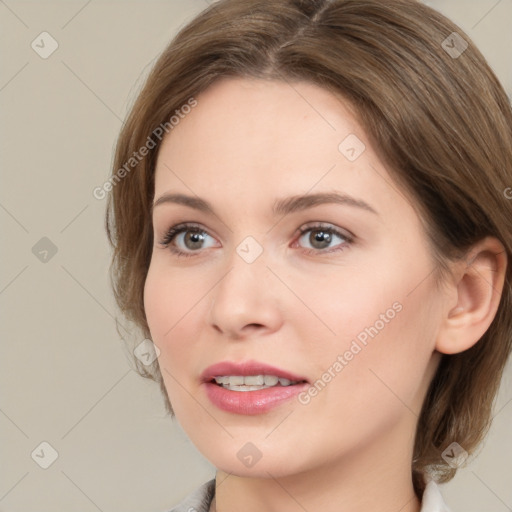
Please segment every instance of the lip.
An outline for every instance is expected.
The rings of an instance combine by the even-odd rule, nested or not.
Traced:
[[[258,361],[250,361],[237,363],[226,361],[207,367],[201,375],[202,385],[210,401],[220,409],[232,413],[246,415],[252,415],[261,414],[271,410],[294,397],[307,388],[309,384],[306,379],[290,372]],[[212,381],[215,376],[224,376],[226,375],[238,376],[257,375],[273,375],[293,381],[299,381],[297,385],[282,386],[278,385],[274,387],[253,391],[234,391],[223,388]]]
[[[260,375],[273,375],[281,378],[285,378],[294,381],[308,381],[305,377],[299,376],[290,372],[274,366],[269,365],[265,363],[251,360],[252,361],[238,362],[224,361],[210,366],[203,371],[201,375],[201,382],[208,382],[217,376],[237,376]]]

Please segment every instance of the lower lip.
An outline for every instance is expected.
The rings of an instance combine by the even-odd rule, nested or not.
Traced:
[[[302,383],[294,385],[284,386],[277,386],[255,391],[234,391],[230,390],[211,382],[204,383],[207,396],[211,402],[219,408],[228,412],[245,415],[254,415],[264,413],[295,397],[302,391],[309,387],[309,383]]]

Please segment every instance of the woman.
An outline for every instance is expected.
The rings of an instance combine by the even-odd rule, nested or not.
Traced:
[[[478,50],[458,27],[433,10],[413,0],[298,0],[270,1],[224,0],[214,4],[183,28],[157,61],[124,126],[117,145],[106,223],[113,250],[112,278],[118,305],[155,346],[154,364],[138,363],[140,372],[159,381],[168,407],[195,445],[218,470],[215,479],[206,483],[173,510],[381,511],[426,512],[447,510],[435,482],[447,482],[481,441],[489,425],[492,405],[512,343],[512,218],[506,192],[512,183],[512,113],[506,94]]]

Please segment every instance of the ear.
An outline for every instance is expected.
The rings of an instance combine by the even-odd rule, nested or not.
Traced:
[[[443,317],[435,347],[437,351],[446,354],[452,354],[464,351],[476,344],[485,333],[491,324],[497,312],[503,289],[507,265],[507,255],[504,247],[499,240],[493,237],[486,237],[471,248],[465,260],[456,263],[452,273],[454,279],[448,285],[450,299],[443,311]]]

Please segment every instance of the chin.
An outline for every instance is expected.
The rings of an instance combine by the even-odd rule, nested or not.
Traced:
[[[278,478],[282,478],[290,475],[294,473],[288,465],[285,469],[281,463],[277,464],[266,464],[260,461],[252,468],[248,468],[240,467],[243,465],[225,461],[221,461],[227,464],[213,464],[217,469],[231,475],[243,478],[259,479]]]
[[[260,452],[259,459],[257,453],[253,446],[242,445],[241,450],[237,445],[230,449],[223,449],[223,447],[219,447],[221,451],[213,453],[211,449],[202,453],[217,470],[236,476],[243,478],[256,478],[267,479],[272,477],[277,478],[283,478],[305,470],[306,460],[290,461],[289,453],[279,452],[273,450],[272,455],[266,455]],[[250,459],[251,451],[254,458]]]

